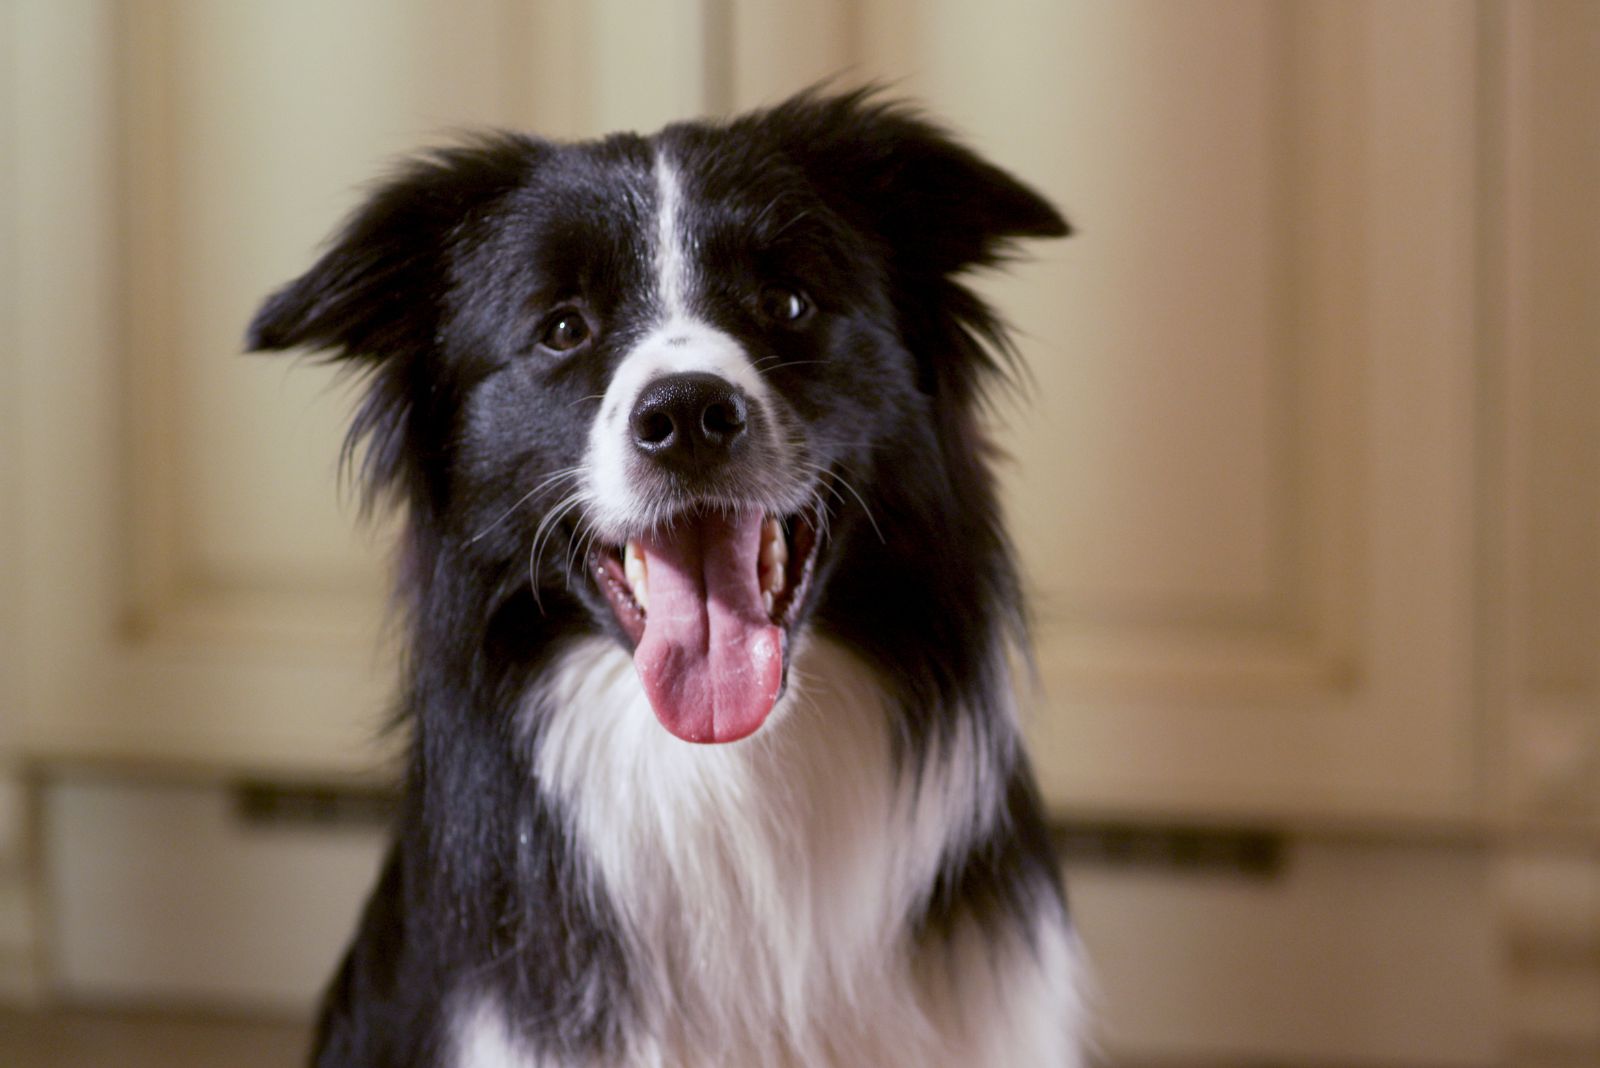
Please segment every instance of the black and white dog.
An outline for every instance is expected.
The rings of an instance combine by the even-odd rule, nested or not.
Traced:
[[[909,110],[869,94],[809,94],[747,117],[568,145],[502,134],[421,157],[376,190],[310,271],[269,298],[249,329],[252,349],[323,348],[371,374],[350,442],[364,446],[366,486],[405,509],[400,589],[410,635],[401,713],[413,736],[396,843],[323,1010],[314,1063],[324,1066],[763,1068],[770,1066],[1027,1068],[1078,1064],[1075,952],[1047,834],[1017,726],[1008,662],[1025,641],[1017,578],[999,516],[978,406],[1009,351],[1000,322],[957,276],[1000,260],[1013,240],[1068,232],[1047,202]]]

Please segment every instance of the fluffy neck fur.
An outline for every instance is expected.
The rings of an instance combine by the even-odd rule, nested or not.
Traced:
[[[815,641],[795,658],[798,684],[760,735],[730,746],[689,746],[669,736],[654,721],[627,656],[614,643],[592,638],[570,646],[531,696],[519,726],[540,784],[567,813],[590,893],[610,901],[621,931],[637,1025],[623,1046],[598,1063],[785,1068],[802,1065],[1054,1063],[1065,1039],[1057,1004],[1037,1018],[1038,991],[1064,989],[1069,968],[1048,908],[1028,921],[1046,930],[980,931],[971,917],[956,930],[924,941],[913,923],[944,870],[1002,820],[1000,773],[976,739],[957,734],[914,772],[893,759],[885,689],[871,670],[835,643]],[[460,1063],[547,1064],[526,1055],[504,1005],[468,988],[454,1041]]]
[[[818,1040],[817,1019],[847,1020],[868,1005],[875,1015],[915,1016],[917,1006],[877,1004],[911,995],[908,917],[919,914],[946,854],[972,840],[993,822],[996,792],[974,740],[957,737],[930,759],[923,775],[899,775],[892,761],[884,692],[870,671],[837,646],[817,641],[794,661],[795,687],[774,722],[747,743],[710,747],[684,745],[656,725],[626,656],[612,643],[588,641],[562,658],[548,694],[535,758],[539,779],[572,811],[576,836],[619,914],[648,986],[639,991],[648,1031],[683,1049],[747,1049],[758,1063],[783,1063],[776,1050],[795,1049],[803,1063],[825,1062],[808,1044]],[[830,1029],[833,1042],[872,1022],[869,1017]]]

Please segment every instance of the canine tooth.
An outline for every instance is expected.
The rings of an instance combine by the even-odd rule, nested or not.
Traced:
[[[770,591],[763,591],[762,598],[765,611],[770,616],[773,611],[775,603],[775,597],[774,593]]]
[[[646,558],[635,540],[628,540],[624,550],[624,573],[634,597],[642,609],[648,609]]]
[[[769,599],[781,594],[785,586],[786,568],[788,558],[786,541],[781,523],[775,518],[768,517],[763,524],[759,556],[758,574],[761,588]]]
[[[775,563],[762,567],[762,588],[775,595],[783,591],[785,583],[785,571],[782,565]]]
[[[781,568],[787,561],[787,549],[781,525],[777,519],[768,517],[763,527],[760,551],[760,562],[763,572],[775,564]]]

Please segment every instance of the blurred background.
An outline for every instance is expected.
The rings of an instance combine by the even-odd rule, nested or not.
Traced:
[[[403,152],[484,123],[573,138],[770,103],[816,80],[879,81],[924,103],[987,155],[1048,194],[1081,231],[981,285],[1017,324],[1034,381],[993,416],[1010,452],[1006,500],[1038,604],[1040,689],[1029,705],[1035,751],[1096,980],[1104,1059],[1116,1065],[1600,1065],[1600,5],[1586,0],[1476,2],[728,0],[0,0],[0,1005],[0,1063],[296,1064],[307,1012],[340,951],[381,849],[392,754],[377,738],[394,669],[383,622],[386,527],[361,532],[335,463],[353,392],[311,361],[238,355],[254,303],[302,268],[366,183]]]

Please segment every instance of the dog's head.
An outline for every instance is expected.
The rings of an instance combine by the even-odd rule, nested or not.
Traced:
[[[555,603],[629,647],[658,718],[674,734],[693,741],[735,741],[760,727],[781,693],[797,627],[861,628],[860,641],[893,643],[890,610],[911,627],[939,631],[942,613],[982,610],[983,586],[1008,577],[994,515],[974,409],[1002,338],[993,317],[953,276],[996,260],[1014,237],[1064,235],[1066,224],[1041,198],[906,110],[859,94],[805,97],[726,124],[677,124],[657,134],[561,145],[505,134],[423,157],[379,188],[309,271],[267,300],[249,329],[252,349],[316,346],[373,372],[350,440],[364,443],[367,488],[406,506],[423,586],[440,570],[476,574],[485,619],[521,596],[549,612]],[[934,575],[950,577],[954,602],[925,595]]]

